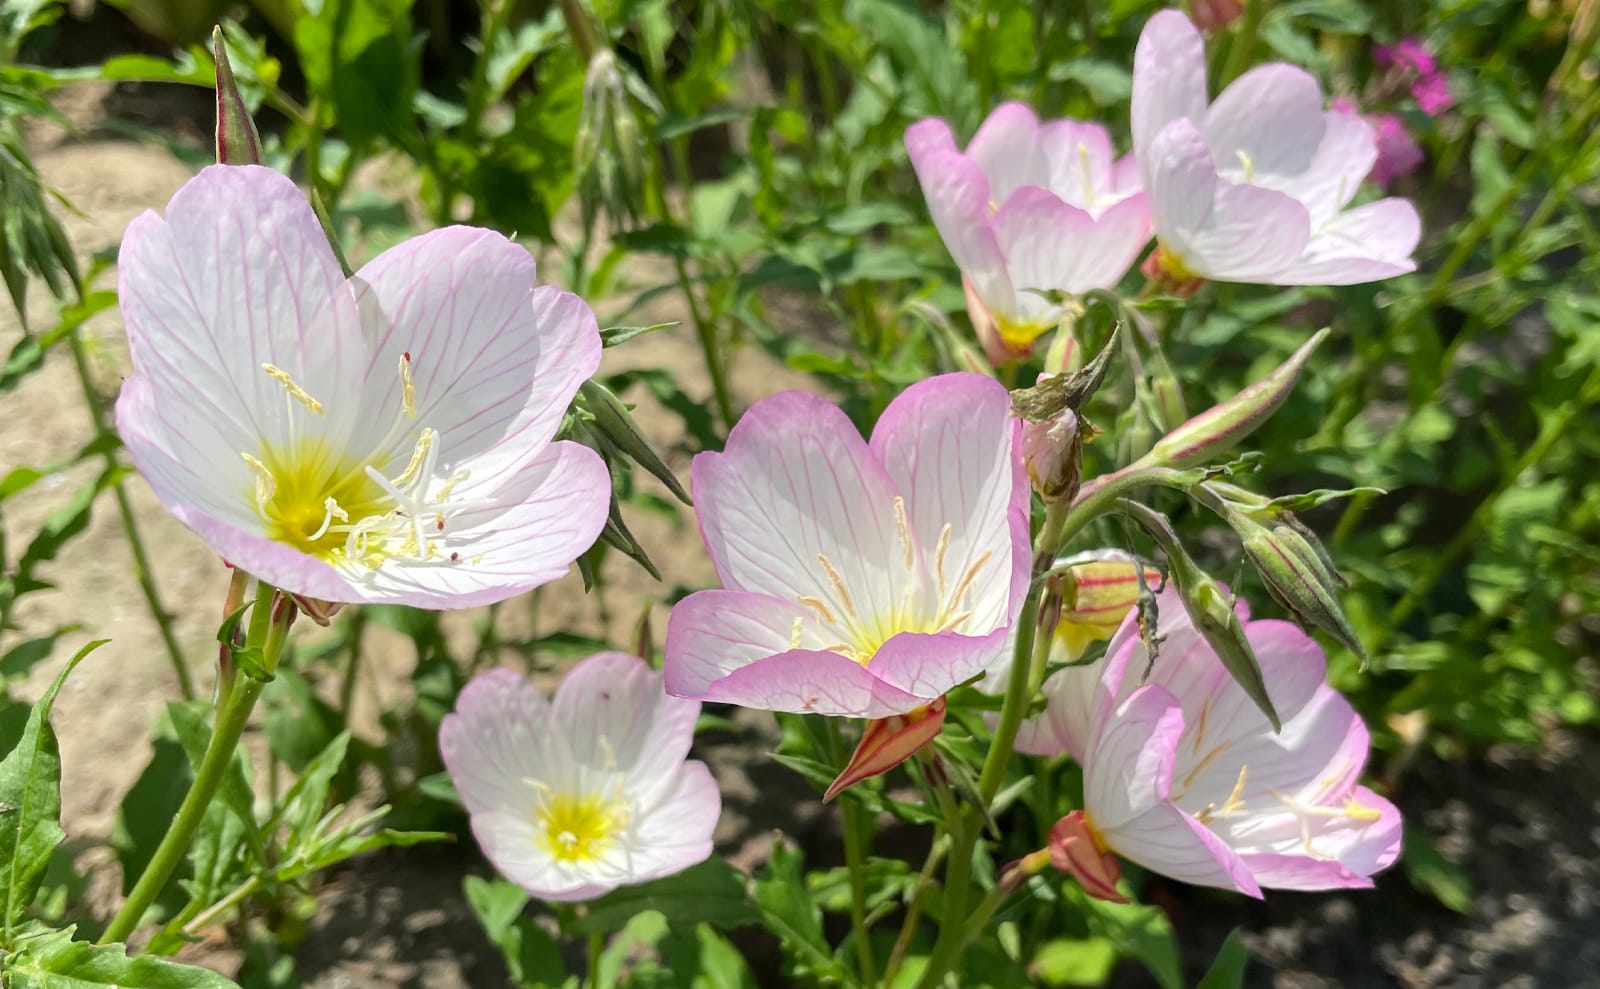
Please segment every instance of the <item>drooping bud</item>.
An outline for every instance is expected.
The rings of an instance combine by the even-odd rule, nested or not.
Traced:
[[[633,93],[643,91],[642,87],[630,87],[626,68],[611,49],[602,45],[588,58],[573,154],[578,180],[578,192],[585,222],[592,223],[603,211],[618,227],[627,228],[644,215],[649,165],[643,154],[650,146],[642,137]]]
[[[1231,593],[1195,563],[1164,516],[1137,502],[1123,500],[1122,506],[1159,544],[1168,561],[1171,578],[1179,593],[1180,599],[1194,626],[1202,635],[1228,672],[1268,719],[1275,731],[1281,730],[1281,722],[1266,688],[1260,666],[1237,613]]]
[[[1089,643],[1110,639],[1132,608],[1136,607],[1147,588],[1160,588],[1163,578],[1161,572],[1130,554],[1117,550],[1095,550],[1058,561],[1057,567],[1064,566],[1065,602],[1056,630],[1055,653],[1068,662],[1081,656]]]
[[[1045,421],[1024,423],[1021,436],[1021,451],[1024,463],[1034,487],[1046,504],[1070,502],[1077,492],[1081,476],[1082,439],[1077,415],[1072,409],[1063,407],[1056,415]]]
[[[222,28],[218,26],[213,29],[212,42],[216,73],[216,124],[215,139],[216,161],[221,164],[240,165],[262,163],[259,134],[238,88],[227,53]]]
[[[1326,328],[1316,334],[1270,374],[1248,386],[1230,399],[1190,419],[1158,441],[1147,456],[1147,462],[1175,468],[1191,467],[1210,462],[1230,450],[1271,417],[1289,396],[1302,369],[1315,349],[1330,334]]]
[[[848,764],[825,792],[823,799],[827,803],[846,788],[865,779],[885,773],[902,763],[938,735],[944,723],[947,707],[946,699],[941,697],[931,703],[904,714],[868,722],[857,747]]]
[[[1240,537],[1244,549],[1261,576],[1273,598],[1301,624],[1322,629],[1359,656],[1364,670],[1368,662],[1368,656],[1339,604],[1336,587],[1343,581],[1330,567],[1314,536],[1295,520],[1261,523],[1240,512],[1232,511],[1226,517]]]
[[[593,418],[593,426],[617,449],[658,479],[685,505],[693,505],[689,493],[661,458],[635,421],[625,404],[606,387],[593,380],[587,380],[579,387],[584,407]]]
[[[1074,877],[1088,894],[1099,899],[1117,903],[1128,903],[1128,899],[1117,890],[1116,885],[1121,876],[1120,865],[1115,855],[1103,844],[1084,810],[1075,810],[1060,819],[1052,826],[1049,837],[1050,862],[1059,870]]]
[[[1053,865],[1053,856],[1051,848],[1044,848],[1028,854],[1004,866],[997,877],[997,886],[1007,894],[1014,893],[1031,877],[1038,874]]]
[[[1191,0],[1192,20],[1196,27],[1205,32],[1214,32],[1226,26],[1241,16],[1243,12],[1243,5],[1240,0]]]

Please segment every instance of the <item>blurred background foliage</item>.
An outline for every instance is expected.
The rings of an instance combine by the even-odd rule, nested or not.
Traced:
[[[62,300],[60,323],[7,346],[0,396],[60,347],[78,354],[77,326],[115,301],[93,272],[82,279],[19,136],[22,116],[50,117],[56,89],[82,79],[212,86],[209,28],[222,21],[235,73],[263,132],[267,162],[313,187],[350,254],[367,257],[418,228],[458,221],[486,225],[558,252],[562,268],[545,276],[603,305],[602,325],[631,325],[650,301],[676,295],[714,384],[710,394],[686,394],[670,375],[644,368],[611,377],[614,392],[640,382],[681,419],[684,451],[718,447],[738,412],[726,383],[729,352],[759,346],[814,379],[865,424],[907,383],[981,361],[964,312],[959,275],[932,228],[900,141],[908,123],[941,115],[964,140],[999,101],[1023,100],[1044,115],[1104,119],[1125,151],[1132,46],[1154,0],[1028,4],[981,0],[478,0],[113,0],[72,10],[48,0],[0,0],[0,271],[14,303],[39,284]],[[1217,41],[1216,69],[1282,57],[1316,72],[1329,93],[1401,117],[1427,156],[1422,169],[1390,187],[1417,202],[1425,228],[1418,273],[1376,285],[1329,289],[1208,285],[1161,334],[1190,409],[1201,409],[1267,371],[1323,324],[1334,329],[1289,403],[1253,440],[1264,455],[1245,485],[1265,493],[1376,485],[1388,493],[1325,504],[1308,517],[1351,582],[1344,602],[1373,659],[1369,671],[1330,641],[1334,681],[1367,714],[1382,753],[1373,768],[1393,785],[1420,749],[1458,756],[1495,741],[1537,742],[1551,726],[1595,723],[1600,632],[1600,133],[1600,5],[1588,0],[1257,0]],[[452,655],[433,615],[367,608],[284,670],[269,696],[267,730],[274,756],[296,774],[341,740],[345,710],[310,685],[352,681],[365,622],[388,624],[417,641],[416,703],[384,716],[390,743],[351,742],[351,760],[329,779],[330,801],[348,798],[359,763],[375,766],[404,826],[439,824],[436,725],[473,667],[492,654],[492,621],[471,655]],[[125,474],[99,397],[82,377],[103,437],[73,458],[99,457],[105,470],[25,545],[0,548],[0,674],[12,681],[50,653],[56,635],[16,643],[5,622],[17,597],[48,587],[34,572],[83,526],[91,503]],[[1375,46],[1418,34],[1446,72],[1455,105],[1433,117],[1375,61]],[[1188,512],[1178,519],[1213,572],[1273,613],[1225,526]],[[1104,434],[1087,452],[1096,471],[1121,464],[1119,437],[1154,428],[1125,385],[1091,412]],[[0,503],[58,468],[47,465],[4,465]],[[618,499],[637,510],[680,511],[621,477]],[[547,655],[583,654],[596,643],[554,633],[533,644]],[[359,178],[368,165],[404,176],[405,196]],[[0,710],[0,735],[21,731],[17,708]],[[1005,368],[1012,383],[1031,383],[1035,367]],[[1102,542],[1124,545],[1129,531],[1105,525]],[[199,164],[207,149],[174,146]]]

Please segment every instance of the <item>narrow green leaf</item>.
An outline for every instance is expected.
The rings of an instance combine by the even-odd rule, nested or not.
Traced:
[[[48,719],[56,696],[69,674],[87,655],[107,640],[97,640],[86,645],[69,661],[31,711],[20,741],[0,763],[0,888],[3,892],[5,930],[10,931],[31,903],[55,847],[65,837],[60,827],[60,760],[56,737]]]
[[[688,930],[698,923],[707,922],[726,928],[753,922],[758,919],[747,894],[743,878],[722,859],[714,857],[687,870],[655,881],[620,888],[592,902],[572,927],[579,934],[621,930],[633,916],[647,910],[658,910],[668,918],[671,925]]]
[[[1197,985],[1195,989],[1241,989],[1248,961],[1248,953],[1241,939],[1239,928],[1234,928],[1227,937],[1209,969]]]

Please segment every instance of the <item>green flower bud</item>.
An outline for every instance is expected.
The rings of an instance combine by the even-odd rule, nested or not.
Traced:
[[[227,53],[221,26],[214,28],[212,38],[216,75],[216,126],[215,137],[216,159],[218,163],[231,165],[260,164],[262,159],[259,134],[239,91]]]
[[[1195,466],[1209,462],[1231,449],[1269,419],[1288,397],[1302,369],[1315,349],[1330,332],[1325,328],[1316,334],[1269,375],[1248,386],[1232,398],[1188,420],[1158,441],[1147,458],[1152,463],[1178,468]]]
[[[1296,520],[1260,523],[1238,512],[1231,512],[1227,518],[1241,538],[1244,550],[1262,577],[1271,596],[1303,625],[1322,629],[1359,656],[1364,670],[1369,659],[1338,602],[1337,589],[1342,580],[1331,566],[1313,534]]]

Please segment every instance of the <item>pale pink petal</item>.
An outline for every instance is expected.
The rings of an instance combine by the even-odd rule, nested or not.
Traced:
[[[906,132],[905,142],[933,221],[957,266],[968,274],[990,279],[1004,272],[1003,258],[988,226],[991,191],[988,181],[978,164],[956,150],[948,127],[942,120],[930,119],[913,124]]]
[[[1236,891],[1258,899],[1262,897],[1261,885],[1251,873],[1249,865],[1215,833],[1172,804],[1160,804],[1106,834],[1105,839],[1118,853],[1154,872],[1182,882]]]
[[[763,400],[747,411],[731,432],[723,453],[700,453],[692,463],[692,482],[701,533],[724,588],[762,593],[794,602],[804,595],[825,602],[835,616],[855,612],[868,622],[883,609],[904,601],[911,575],[903,563],[906,550],[894,510],[895,486],[843,412],[817,394],[788,391]],[[838,574],[849,601],[826,573],[830,567]]]
[[[508,669],[492,669],[473,678],[458,696],[454,712],[445,716],[440,726],[440,754],[467,808],[472,815],[499,810],[514,815],[527,811],[529,819],[538,794],[525,780],[544,778],[551,761],[546,742],[552,707],[543,694],[524,677]]]
[[[374,450],[402,414],[399,362],[408,352],[416,391],[416,416],[387,446],[402,468],[421,428],[432,427],[449,441],[441,454],[461,465],[505,442],[522,447],[541,444],[552,438],[580,384],[598,368],[601,346],[593,313],[578,297],[550,286],[538,287],[535,262],[526,250],[491,230],[453,226],[417,236],[379,255],[353,276],[370,344],[362,404],[368,429],[358,443]]]
[[[1008,273],[1018,289],[1060,290],[1077,296],[1094,289],[1113,289],[1148,243],[1151,224],[1143,195],[1137,195],[1117,203],[1096,219],[1088,212],[1063,202],[1047,190],[1030,187],[1017,192],[993,218],[994,233],[1008,261]]]
[[[1289,267],[1305,248],[1309,233],[1309,217],[1304,207],[1287,195],[1256,186],[1234,185],[1219,178],[1204,140],[1192,124],[1182,119],[1168,126],[1156,139],[1146,161],[1148,193],[1153,221],[1164,248],[1195,274],[1222,281],[1274,281],[1274,276]]]
[[[116,427],[135,464],[165,507],[211,516],[245,533],[264,534],[260,516],[253,511],[249,500],[239,495],[253,489],[254,477],[242,458],[243,428],[231,429],[228,422],[201,410],[156,397],[151,374],[141,374],[125,379],[116,406]],[[251,436],[248,441],[252,448],[260,441]]]
[[[815,617],[809,610],[795,602],[762,594],[731,590],[703,590],[692,593],[678,602],[669,615],[664,648],[663,668],[666,692],[678,697],[699,698],[717,680],[756,661],[795,648],[794,633]]]
[[[919,696],[891,686],[849,658],[829,651],[797,650],[758,660],[708,685],[701,699],[732,704],[753,709],[876,719],[909,712],[938,698],[934,696]]]
[[[1134,149],[1145,172],[1144,187],[1151,189],[1149,154],[1159,133],[1171,122],[1187,118],[1198,128],[1203,122],[1207,107],[1207,83],[1204,44],[1200,34],[1183,14],[1175,10],[1163,10],[1151,16],[1142,30],[1135,52],[1132,92],[1131,118]]]
[[[914,695],[931,698],[941,696],[957,686],[987,671],[992,672],[981,685],[990,692],[1004,692],[1004,683],[992,683],[993,673],[1004,660],[1009,660],[1012,636],[1009,627],[1003,627],[985,635],[963,635],[952,632],[928,633],[902,632],[892,637],[877,651],[868,667],[869,672],[891,685]]]
[[[1120,196],[1130,195],[1143,190],[1139,163],[1134,153],[1129,153],[1116,161],[1112,166],[1110,191],[1114,194]]]
[[[1377,143],[1371,126],[1366,120],[1353,114],[1332,111],[1324,114],[1326,126],[1321,143],[1307,169],[1303,173],[1281,180],[1260,182],[1294,197],[1307,207],[1314,231],[1326,225],[1355,195],[1377,158]]]
[[[1278,181],[1306,172],[1323,139],[1325,124],[1321,90],[1316,80],[1303,70],[1280,62],[1251,68],[1226,88],[1208,110],[1201,128],[1220,172],[1232,180],[1279,188]]]
[[[1093,826],[1114,851],[1152,870],[1181,881],[1232,889],[1259,897],[1259,890],[1234,852],[1223,841],[1168,800],[1176,754],[1184,728],[1183,711],[1175,698],[1158,686],[1137,688],[1104,722],[1097,725],[1084,760],[1085,806]]]
[[[1038,143],[1049,171],[1045,187],[1065,203],[1095,213],[1106,204],[1100,201],[1111,197],[1114,183],[1112,148],[1109,133],[1101,123],[1064,119],[1049,122],[1040,128]]]
[[[1098,828],[1110,832],[1158,805],[1168,803],[1177,748],[1184,728],[1183,710],[1177,700],[1160,686],[1145,686],[1137,689],[1108,716],[1097,720],[1083,763],[1085,774],[1085,805]]]
[[[1311,891],[1341,888],[1370,888],[1372,875],[1389,867],[1399,857],[1402,841],[1402,822],[1398,810],[1388,801],[1364,787],[1354,787],[1349,796],[1362,811],[1359,817],[1343,815],[1308,818],[1303,829],[1299,818],[1282,814],[1276,843],[1256,842],[1241,848],[1242,857],[1262,887]],[[1329,806],[1342,809],[1342,801]]]
[[[438,557],[428,562],[387,560],[375,571],[352,571],[351,588],[332,600],[361,600],[444,610],[499,602],[565,576],[572,561],[592,545],[603,527],[609,509],[610,479],[602,459],[593,451],[575,442],[561,441],[531,451],[524,461],[473,479],[459,489],[462,498],[483,499],[490,504],[454,515],[447,530],[437,535]]]
[[[1017,189],[1031,185],[1042,185],[1048,181],[1049,172],[1038,145],[1040,124],[1033,110],[1019,103],[1005,103],[993,110],[980,127],[967,147],[966,154],[982,171],[988,180],[990,200],[996,204],[1004,203]]]
[[[470,821],[474,836],[485,856],[504,877],[539,899],[560,902],[572,902],[593,899],[617,887],[623,880],[596,882],[584,869],[557,860],[546,851],[546,839],[538,833],[538,825],[532,812],[525,814],[495,810],[472,814]]]
[[[1379,280],[1414,271],[1417,266],[1412,258],[1421,234],[1420,220],[1411,202],[1391,197],[1341,212],[1316,233],[1296,262],[1274,274],[1270,283],[1285,285],[1315,284],[1328,285],[1357,284]]]
[[[565,674],[553,701],[553,716],[561,724],[577,758],[594,765],[614,764],[619,770],[647,781],[665,777],[682,764],[688,754],[701,704],[667,695],[663,689],[662,675],[638,657],[618,652],[602,652],[586,658]]]
[[[119,295],[136,376],[148,376],[154,401],[181,419],[203,420],[231,450],[234,461],[240,452],[259,453],[262,442],[288,443],[293,422],[320,433],[328,425],[288,398],[283,387],[263,370],[264,363],[281,368],[314,397],[330,399],[359,368],[360,339],[353,305],[340,269],[305,195],[285,176],[258,166],[210,166],[182,187],[168,203],[165,219],[148,212],[129,224],[119,255]]]
[[[1015,742],[1016,749],[1024,753],[1049,757],[1065,752],[1082,764],[1093,728],[1094,702],[1106,663],[1104,658],[1094,663],[1060,669],[1047,678],[1041,688],[1047,705],[1039,715],[1025,720]]]
[[[1029,485],[1018,450],[1019,422],[1011,418],[1009,392],[993,379],[973,373],[954,373],[927,379],[908,388],[887,407],[873,430],[870,449],[904,499],[907,518],[942,603],[948,603],[967,579],[968,585],[953,613],[971,612],[962,628],[981,633],[1013,620],[1024,599],[1032,553],[1029,532]],[[938,549],[942,541],[946,547],[941,561]]]
[[[630,840],[630,862],[637,881],[645,881],[676,873],[707,859],[713,851],[712,837],[720,816],[721,798],[716,781],[704,763],[691,760],[666,776],[650,802],[637,810],[640,816]]]
[[[181,522],[201,537],[208,547],[225,561],[271,585],[292,593],[324,601],[353,603],[365,600],[332,566],[282,543],[267,539],[256,532],[239,528],[225,521],[184,505],[168,505],[169,510]]]

